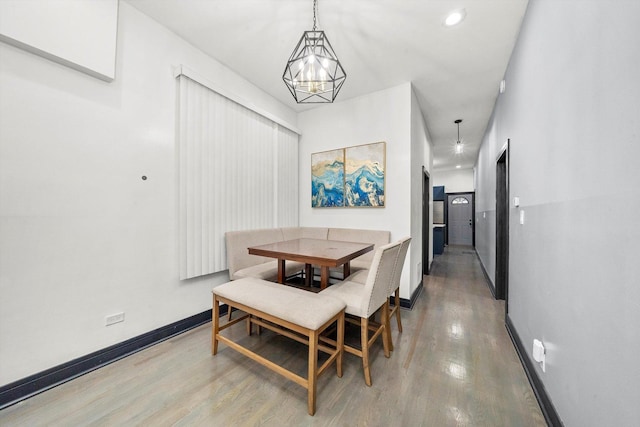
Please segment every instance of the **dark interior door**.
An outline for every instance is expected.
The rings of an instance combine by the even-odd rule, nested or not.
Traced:
[[[474,212],[473,193],[456,193],[447,195],[448,202],[447,209],[448,245],[473,245],[473,228],[474,224],[473,219]]]
[[[423,231],[422,240],[422,266],[423,274],[429,275],[429,245],[431,232],[429,210],[430,188],[430,177],[423,166],[422,206],[422,227]]]
[[[508,177],[508,156],[509,144],[507,141],[507,146],[498,158],[496,166],[496,260],[495,283],[495,295],[496,299],[505,299],[505,308],[508,312],[508,303],[507,299],[508,293],[509,233],[509,200]]]

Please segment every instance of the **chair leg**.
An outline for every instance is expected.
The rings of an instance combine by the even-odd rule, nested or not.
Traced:
[[[389,329],[390,320],[389,319],[389,303],[388,298],[383,307],[382,312],[381,327],[385,329],[382,331],[382,335],[384,352],[385,357],[388,358],[390,357],[390,334],[388,333]]]
[[[403,331],[400,312],[400,304],[399,289],[398,287],[395,291],[395,302],[394,300],[396,318],[399,332],[402,333]]]
[[[232,317],[232,308],[229,306],[227,306],[227,321],[231,321]]]
[[[219,332],[219,304],[214,294],[213,301],[213,311],[212,315],[213,319],[212,326],[212,355],[217,355],[218,342],[217,335]]]
[[[368,318],[361,318],[361,336],[362,358],[365,382],[368,387],[372,385],[370,370],[369,365],[369,350],[368,327]]]
[[[336,363],[337,376],[341,378],[343,375],[343,367],[344,345],[345,316],[344,312],[343,310],[337,320],[337,335],[336,346],[339,353],[337,358]]]
[[[390,320],[393,315],[395,308],[391,308],[388,302],[387,301],[387,306],[385,309],[383,306],[383,311],[386,310],[387,314],[387,322],[385,325],[385,332],[389,345],[389,350],[392,351],[394,350],[394,347],[392,339],[390,324]],[[381,317],[385,317],[382,314]]]

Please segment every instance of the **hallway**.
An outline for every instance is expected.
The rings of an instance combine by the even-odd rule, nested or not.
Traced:
[[[429,356],[424,372],[424,384],[428,385],[427,401],[436,401],[440,407],[448,408],[449,416],[457,414],[458,425],[480,425],[513,426],[545,425],[545,421],[504,324],[504,301],[493,300],[473,246],[447,246],[444,254],[433,259],[431,275],[425,276],[424,291],[419,300],[426,304],[424,312],[425,321],[417,328],[425,335],[420,337],[421,353]],[[424,425],[451,425],[444,414],[434,414],[432,419],[437,420],[434,424],[427,423]]]
[[[306,414],[306,394],[303,389],[223,346],[216,358],[210,355],[210,323],[194,329],[1,411],[0,425],[24,426],[113,425],[164,425],[303,426],[545,426],[544,419],[504,325],[504,303],[493,300],[472,247],[450,247],[434,260],[431,275],[425,276],[424,287],[412,311],[402,310],[404,331],[401,335],[392,322],[395,349],[389,360],[383,357],[380,341],[374,347],[371,366],[373,387],[364,386],[360,359],[345,354],[344,377],[338,380],[332,369],[319,378],[317,413],[312,418]],[[262,336],[245,338],[274,360],[302,373],[306,367],[305,350],[298,344],[266,332]],[[239,324],[230,329],[234,335],[244,334],[244,325]]]

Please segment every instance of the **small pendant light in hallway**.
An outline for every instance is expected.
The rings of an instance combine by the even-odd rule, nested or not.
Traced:
[[[455,149],[455,153],[458,154],[462,154],[464,149],[464,146],[460,138],[460,124],[462,121],[462,119],[458,119],[453,122],[457,124],[458,136],[456,142]]]

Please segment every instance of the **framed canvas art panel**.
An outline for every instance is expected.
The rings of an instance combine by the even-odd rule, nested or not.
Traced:
[[[344,193],[345,207],[385,207],[385,182],[386,142],[376,143],[356,146],[345,148],[345,169],[344,174],[345,178]]]
[[[312,182],[312,192],[311,199],[312,207],[341,207],[345,206],[344,191],[344,157],[345,149],[336,149],[336,150],[314,153],[311,156]]]

